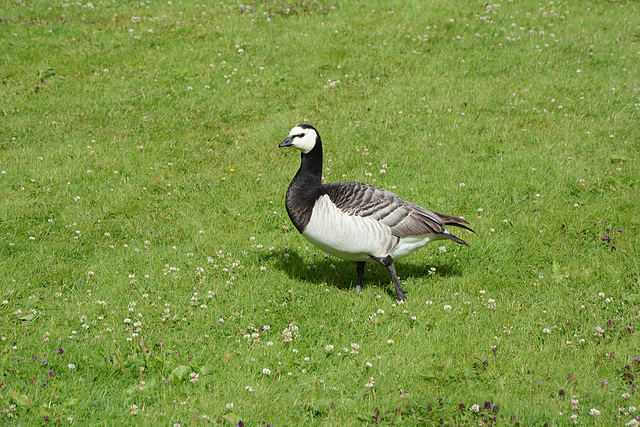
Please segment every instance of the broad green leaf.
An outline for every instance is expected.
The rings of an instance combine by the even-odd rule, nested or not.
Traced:
[[[169,379],[170,378],[172,377],[178,380],[184,380],[191,370],[192,369],[188,366],[184,365],[181,365],[177,367],[171,372]]]
[[[33,321],[38,317],[37,314],[28,314],[26,315],[18,318],[22,321],[29,322]]]
[[[208,375],[215,371],[215,369],[212,363],[208,363],[200,367],[200,372],[204,377],[204,375]]]
[[[55,73],[52,68],[53,67],[49,67],[45,69],[44,68],[38,69],[37,72],[38,79],[45,79],[47,78],[55,75]]]
[[[233,413],[228,413],[230,414],[223,415],[223,419],[228,423],[234,426],[238,425],[239,421],[241,421],[241,417]]]
[[[9,398],[14,401],[17,406],[22,407],[31,407],[32,405],[32,401],[30,396],[28,395],[21,394],[17,392],[13,391],[12,391],[8,393]]]

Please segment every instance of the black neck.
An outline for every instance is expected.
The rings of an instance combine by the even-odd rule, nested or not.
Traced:
[[[313,207],[315,202],[322,192],[322,146],[319,136],[313,149],[308,153],[301,153],[301,166],[290,184],[286,196],[285,204],[288,213],[294,225],[300,232],[304,231],[310,219]]]
[[[293,180],[292,184],[297,181],[301,181],[300,184],[302,184],[309,189],[321,186],[323,159],[322,146],[319,136],[316,144],[312,150],[308,153],[301,153],[301,165]]]

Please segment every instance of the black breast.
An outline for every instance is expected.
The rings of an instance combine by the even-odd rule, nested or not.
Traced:
[[[316,201],[321,194],[321,188],[312,186],[305,188],[305,185],[299,181],[294,180],[289,187],[285,199],[285,204],[287,212],[292,222],[301,234],[305,230],[311,218],[312,212]]]

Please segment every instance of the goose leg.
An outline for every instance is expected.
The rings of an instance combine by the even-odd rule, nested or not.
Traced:
[[[393,259],[389,255],[385,257],[370,257],[374,260],[381,264],[387,268],[390,274],[395,287],[396,295],[396,300],[401,301],[406,300],[406,291],[403,290],[399,282],[393,262]]]
[[[356,267],[357,279],[356,283],[355,292],[358,293],[361,291],[361,285],[362,285],[364,270],[365,264],[364,260],[360,262],[356,262]]]

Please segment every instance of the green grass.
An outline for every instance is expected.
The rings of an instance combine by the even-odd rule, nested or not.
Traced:
[[[599,425],[623,425],[640,414],[638,393],[640,284],[638,216],[640,163],[640,8],[636,2],[527,1],[339,2],[265,2],[195,4],[190,1],[60,3],[28,1],[4,2],[0,10],[0,384],[0,423],[31,425],[56,423],[87,425],[243,423],[247,425],[436,425],[545,425]],[[291,225],[284,208],[284,193],[299,164],[298,154],[276,148],[296,122],[315,124],[324,139],[326,181],[355,180],[376,184],[433,210],[466,217],[478,234],[457,233],[472,245],[434,244],[395,263],[409,302],[396,305],[389,275],[378,265],[368,265],[362,294],[354,294],[355,265],[317,252]]]

